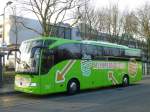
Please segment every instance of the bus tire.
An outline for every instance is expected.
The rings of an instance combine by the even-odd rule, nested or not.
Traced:
[[[68,82],[67,87],[67,93],[70,95],[77,94],[75,93],[79,92],[80,89],[80,85],[78,80],[76,79],[72,79]]]
[[[128,75],[124,75],[123,79],[122,80],[122,86],[125,87],[129,86],[129,76]]]

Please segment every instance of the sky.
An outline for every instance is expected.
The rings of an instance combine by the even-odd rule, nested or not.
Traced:
[[[110,3],[111,4],[114,3],[118,3],[119,9],[122,11],[127,9],[130,10],[128,11],[133,10],[140,7],[144,4],[148,2],[150,2],[150,0],[92,0],[92,2],[93,6],[97,8],[108,7]],[[4,7],[5,7],[7,2],[12,0],[0,0],[0,5],[1,3],[0,10],[0,15],[3,14]],[[9,5],[6,9],[6,13],[7,11],[10,6]]]
[[[0,16],[2,14],[5,6],[8,1],[11,1],[9,0],[0,0]]]
[[[111,4],[114,3],[118,3],[119,9],[122,11],[128,9],[129,11],[134,10],[138,8],[139,8],[146,3],[150,2],[150,0],[93,0],[94,2],[94,4],[96,8],[107,7]]]

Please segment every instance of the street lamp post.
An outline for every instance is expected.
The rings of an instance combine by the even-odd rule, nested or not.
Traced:
[[[3,79],[2,72],[3,71],[2,68],[2,56],[3,58],[1,51],[0,52],[0,87],[1,89],[3,82],[2,84]],[[3,16],[5,14],[1,14],[0,16]]]
[[[3,48],[5,44],[5,10],[7,7],[8,6],[12,4],[14,2],[9,1],[5,4],[7,5],[4,7],[3,20],[3,35],[2,42],[2,46]],[[4,49],[2,48],[3,60],[3,62],[0,70],[1,74],[1,85],[2,85],[4,73],[5,62],[5,58]]]
[[[12,1],[8,1],[6,4],[6,6],[4,7],[3,20],[3,38],[2,43],[4,46],[5,38],[5,10],[7,7],[8,6],[12,4],[13,2]]]

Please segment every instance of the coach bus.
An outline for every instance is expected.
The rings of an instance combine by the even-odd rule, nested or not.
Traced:
[[[27,40],[22,43],[19,50],[20,52],[18,56],[17,61],[15,80],[15,90],[28,93],[41,95],[53,93],[64,92],[68,92],[69,94],[73,94],[78,92],[81,90],[110,86],[116,85],[120,85],[127,86],[141,80],[142,78],[142,70],[141,53],[141,49],[136,49],[130,48],[126,46],[105,42],[99,41],[92,41],[86,40],[80,41],[74,40],[70,40],[53,37],[43,37],[35,39]]]

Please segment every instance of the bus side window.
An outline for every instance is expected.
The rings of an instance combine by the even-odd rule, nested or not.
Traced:
[[[103,55],[106,56],[112,56],[119,57],[123,56],[124,52],[123,53],[123,49],[110,47],[104,47],[103,51]]]
[[[120,57],[120,49],[118,48],[112,48],[112,56],[115,56]]]
[[[101,60],[106,60],[106,57],[103,56],[103,47],[101,46],[97,46],[97,55],[96,59]]]
[[[109,47],[103,47],[103,55],[106,56],[112,56],[112,49]]]
[[[55,59],[55,64],[63,60],[64,60],[65,56],[64,58],[64,53],[62,48],[60,46],[55,48],[54,49],[54,54],[56,61]]]
[[[53,50],[48,49],[44,49],[42,54],[41,67],[42,65],[41,70],[42,75],[43,74],[47,73],[54,64],[54,55],[51,51]]]
[[[125,50],[124,49],[120,49],[120,56],[123,57],[125,56]]]
[[[97,48],[97,53],[98,57],[104,56],[103,55],[103,47],[99,46]]]
[[[95,59],[97,56],[97,47],[94,45],[82,44],[82,58],[83,56],[83,55],[87,55],[91,56],[91,59]]]
[[[70,47],[70,52],[75,55],[74,56],[73,58],[78,59],[82,58],[81,57],[81,45],[79,44],[72,44]]]
[[[64,60],[73,59],[80,59],[81,57],[81,53],[80,44],[63,44],[65,45],[61,45],[56,48],[55,49],[55,53],[54,53],[57,60],[57,61],[54,62],[57,63]]]

